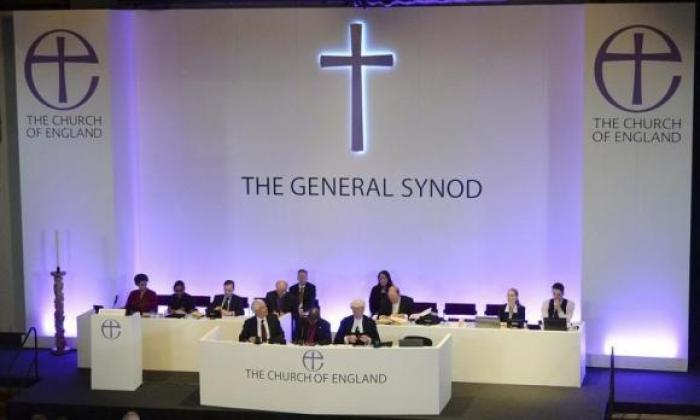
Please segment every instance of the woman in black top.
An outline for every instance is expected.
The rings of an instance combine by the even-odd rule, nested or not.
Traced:
[[[518,290],[514,288],[510,288],[507,292],[507,303],[499,308],[499,317],[501,322],[506,322],[510,320],[514,320],[525,321],[525,307],[519,303],[519,295]]]
[[[177,280],[174,284],[173,289],[174,293],[170,296],[168,304],[168,309],[167,311],[168,315],[183,315],[191,313],[195,310],[193,298],[189,294],[185,293],[185,283],[181,280]]]
[[[388,290],[393,284],[390,274],[387,270],[383,270],[378,273],[378,283],[371,290],[369,301],[370,314],[374,315],[378,313],[381,305],[382,300],[387,299],[386,294]]]

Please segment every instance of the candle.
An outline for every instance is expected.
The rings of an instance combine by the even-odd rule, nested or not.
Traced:
[[[60,255],[59,236],[59,231],[57,230],[55,230],[55,240],[56,260],[56,267],[60,267]]]

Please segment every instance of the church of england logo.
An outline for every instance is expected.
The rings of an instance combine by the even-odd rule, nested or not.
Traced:
[[[118,339],[121,335],[121,326],[119,322],[115,320],[111,319],[106,319],[101,325],[101,332],[104,338],[110,340],[114,340]]]
[[[681,81],[681,76],[672,72],[674,68],[673,64],[680,63],[682,60],[679,48],[670,36],[658,29],[648,25],[629,25],[614,32],[605,40],[599,49],[595,58],[594,69],[595,82],[598,89],[607,102],[620,110],[638,113],[650,111],[660,107],[668,101],[676,93]],[[623,97],[619,92],[614,94],[606,83],[606,68],[612,64],[629,62],[631,79],[631,83],[628,90],[629,94]],[[654,80],[644,71],[645,63],[655,63],[666,64],[669,81],[664,81],[665,91],[660,98],[651,98],[645,92],[645,86],[650,86]],[[624,51],[624,47],[627,43],[617,42],[630,32],[632,36],[633,49]],[[664,50],[658,51],[648,45],[661,44]]]
[[[82,36],[76,32],[64,29],[55,29],[47,32],[39,36],[30,46],[27,52],[24,64],[24,73],[27,85],[33,96],[44,105],[55,110],[63,111],[76,109],[88,101],[96,91],[100,77],[96,75],[90,76],[89,82],[85,79],[85,86],[68,86],[68,72],[78,65],[94,65],[99,63],[98,57],[92,45]],[[37,85],[35,68],[39,66],[50,66],[58,84],[57,92],[46,87]],[[69,43],[74,48],[79,48],[81,53],[67,53]]]
[[[317,350],[308,350],[303,354],[302,359],[302,364],[306,370],[312,372],[316,372],[320,370],[324,365],[324,358],[321,352]]]

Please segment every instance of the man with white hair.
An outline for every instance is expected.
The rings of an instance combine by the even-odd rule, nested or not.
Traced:
[[[140,420],[140,417],[136,411],[130,410],[131,411],[127,411],[122,418],[122,420]]]
[[[334,344],[367,345],[380,342],[380,339],[376,324],[370,317],[364,315],[365,309],[365,302],[361,299],[356,299],[351,302],[350,308],[354,314],[345,318],[341,322],[335,337]]]
[[[294,295],[288,292],[288,283],[284,280],[278,280],[275,285],[275,289],[266,294],[265,301],[270,312],[278,315],[278,316],[295,311],[298,311],[298,304]]]
[[[286,344],[284,332],[276,315],[268,313],[267,305],[262,299],[256,299],[253,303],[252,308],[255,313],[255,315],[244,322],[239,338],[239,342],[250,342],[260,344],[264,343],[277,344]]]

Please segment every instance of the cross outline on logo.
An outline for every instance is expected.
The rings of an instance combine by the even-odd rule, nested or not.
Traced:
[[[656,103],[649,107],[641,109],[633,109],[622,106],[612,97],[605,84],[603,73],[603,65],[607,62],[634,61],[634,71],[632,105],[642,105],[642,62],[647,61],[681,62],[682,58],[678,47],[667,34],[652,26],[639,24],[624,27],[612,33],[601,45],[596,55],[594,65],[594,76],[596,85],[604,98],[612,105],[620,110],[637,113],[651,111],[666,103],[675,93],[680,85],[681,75],[674,75],[670,85],[663,97]],[[670,51],[661,53],[643,53],[644,35],[643,31],[634,33],[634,53],[612,53],[607,51],[614,40],[622,33],[635,28],[645,29],[655,33],[666,43]]]
[[[98,64],[99,62],[96,52],[90,43],[81,35],[73,31],[65,29],[56,29],[44,33],[37,38],[30,46],[25,57],[24,70],[26,83],[33,96],[41,103],[50,108],[61,111],[71,110],[79,107],[89,100],[96,91],[99,80],[99,76],[94,75],[91,77],[90,84],[86,93],[75,105],[62,106],[50,104],[39,92],[35,83],[33,75],[33,66],[36,64],[57,63],[58,67],[58,79],[59,85],[58,100],[59,104],[68,102],[67,93],[65,67],[66,63],[77,63]],[[59,33],[64,33],[69,34],[79,40],[82,44],[86,51],[86,54],[80,55],[65,55],[65,36],[56,36],[56,55],[50,55],[36,54],[36,50],[47,36]]]
[[[323,362],[324,358],[321,352],[317,350],[307,350],[302,357],[302,363],[304,367],[307,371],[313,372],[317,372],[322,369],[325,363]],[[315,364],[318,361],[320,361],[320,365]]]
[[[121,335],[121,326],[117,320],[111,319],[106,319],[101,325],[101,332],[104,338],[110,340],[114,340],[118,339]],[[116,336],[114,331],[116,328]],[[110,331],[107,334],[106,330]]]

